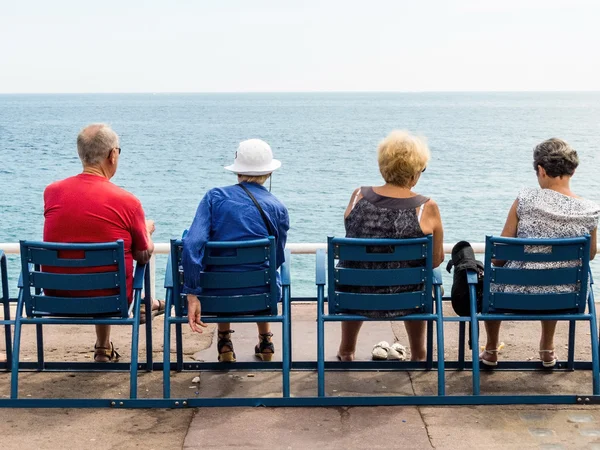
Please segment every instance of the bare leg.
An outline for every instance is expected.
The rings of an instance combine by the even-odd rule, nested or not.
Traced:
[[[225,333],[229,331],[230,329],[231,324],[229,323],[217,323],[218,333]],[[223,346],[220,353],[224,353],[232,351],[233,349],[228,346]]]
[[[264,361],[271,361],[272,357],[275,352],[275,349],[272,343],[272,335],[270,331],[270,323],[266,322],[258,322],[257,325],[259,336],[259,341],[255,349],[255,356],[260,359]]]
[[[426,321],[404,321],[404,323],[408,336],[411,353],[411,361],[425,361],[427,357],[425,342]]]
[[[498,357],[497,353],[499,342],[499,333],[501,325],[501,321],[485,321],[486,336],[487,336],[485,348],[486,352],[479,356],[490,362],[497,362]],[[477,343],[472,343],[472,345],[477,345]]]
[[[110,333],[111,325],[96,325],[95,328],[97,337],[96,342],[96,346],[102,348],[110,348]]]
[[[96,349],[109,350],[109,354],[111,349],[110,336],[110,325],[95,325],[96,336],[97,336],[95,347]],[[94,356],[94,360],[98,362],[106,362],[110,361],[110,357],[103,353],[99,353],[95,352]]]
[[[343,321],[341,325],[342,334],[341,341],[338,352],[338,358],[343,361],[353,361],[357,342],[358,334],[363,323],[362,321]]]
[[[554,338],[557,321],[541,321],[542,330],[542,334],[540,340],[540,345],[539,347],[540,351],[545,350],[554,350]],[[539,357],[543,360],[541,361],[550,362],[556,358],[553,352],[541,352]]]
[[[270,323],[266,322],[259,322],[258,324],[257,322],[258,332],[260,334],[265,334],[270,332]]]

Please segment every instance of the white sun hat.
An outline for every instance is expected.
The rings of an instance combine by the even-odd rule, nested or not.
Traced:
[[[266,175],[281,167],[281,162],[273,158],[272,150],[267,143],[259,139],[251,139],[240,142],[235,156],[234,164],[223,167],[227,170],[240,174],[253,176]]]

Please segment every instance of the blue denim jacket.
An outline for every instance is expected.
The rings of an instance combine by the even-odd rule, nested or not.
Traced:
[[[204,270],[203,261],[205,245],[207,241],[228,241],[262,239],[268,236],[268,231],[258,209],[244,190],[240,186],[234,185],[221,188],[214,188],[208,191],[200,202],[196,214],[187,234],[183,240],[182,262],[184,274],[184,293],[188,294],[228,295],[249,294],[267,292],[263,287],[240,289],[224,289],[204,291],[197,285],[200,272]],[[284,263],[284,252],[289,226],[289,215],[286,207],[264,187],[256,183],[243,182],[244,186],[252,193],[263,209],[275,233],[277,269]],[[267,263],[238,266],[220,266],[219,271],[247,271],[265,268]],[[276,282],[281,290],[280,278],[278,273]]]

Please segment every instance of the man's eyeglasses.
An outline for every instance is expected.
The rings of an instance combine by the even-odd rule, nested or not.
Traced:
[[[426,171],[427,167],[424,167],[421,172],[422,173]]]
[[[121,148],[119,147],[115,147],[110,150],[107,158],[110,158],[112,151],[113,150],[118,150],[118,153],[120,156],[121,152]]]

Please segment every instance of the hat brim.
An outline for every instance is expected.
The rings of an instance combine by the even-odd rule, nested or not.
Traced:
[[[273,159],[270,163],[262,167],[258,168],[254,167],[251,168],[247,167],[242,166],[244,165],[233,163],[235,164],[223,167],[227,170],[238,174],[254,176],[266,175],[281,167],[281,161]]]

